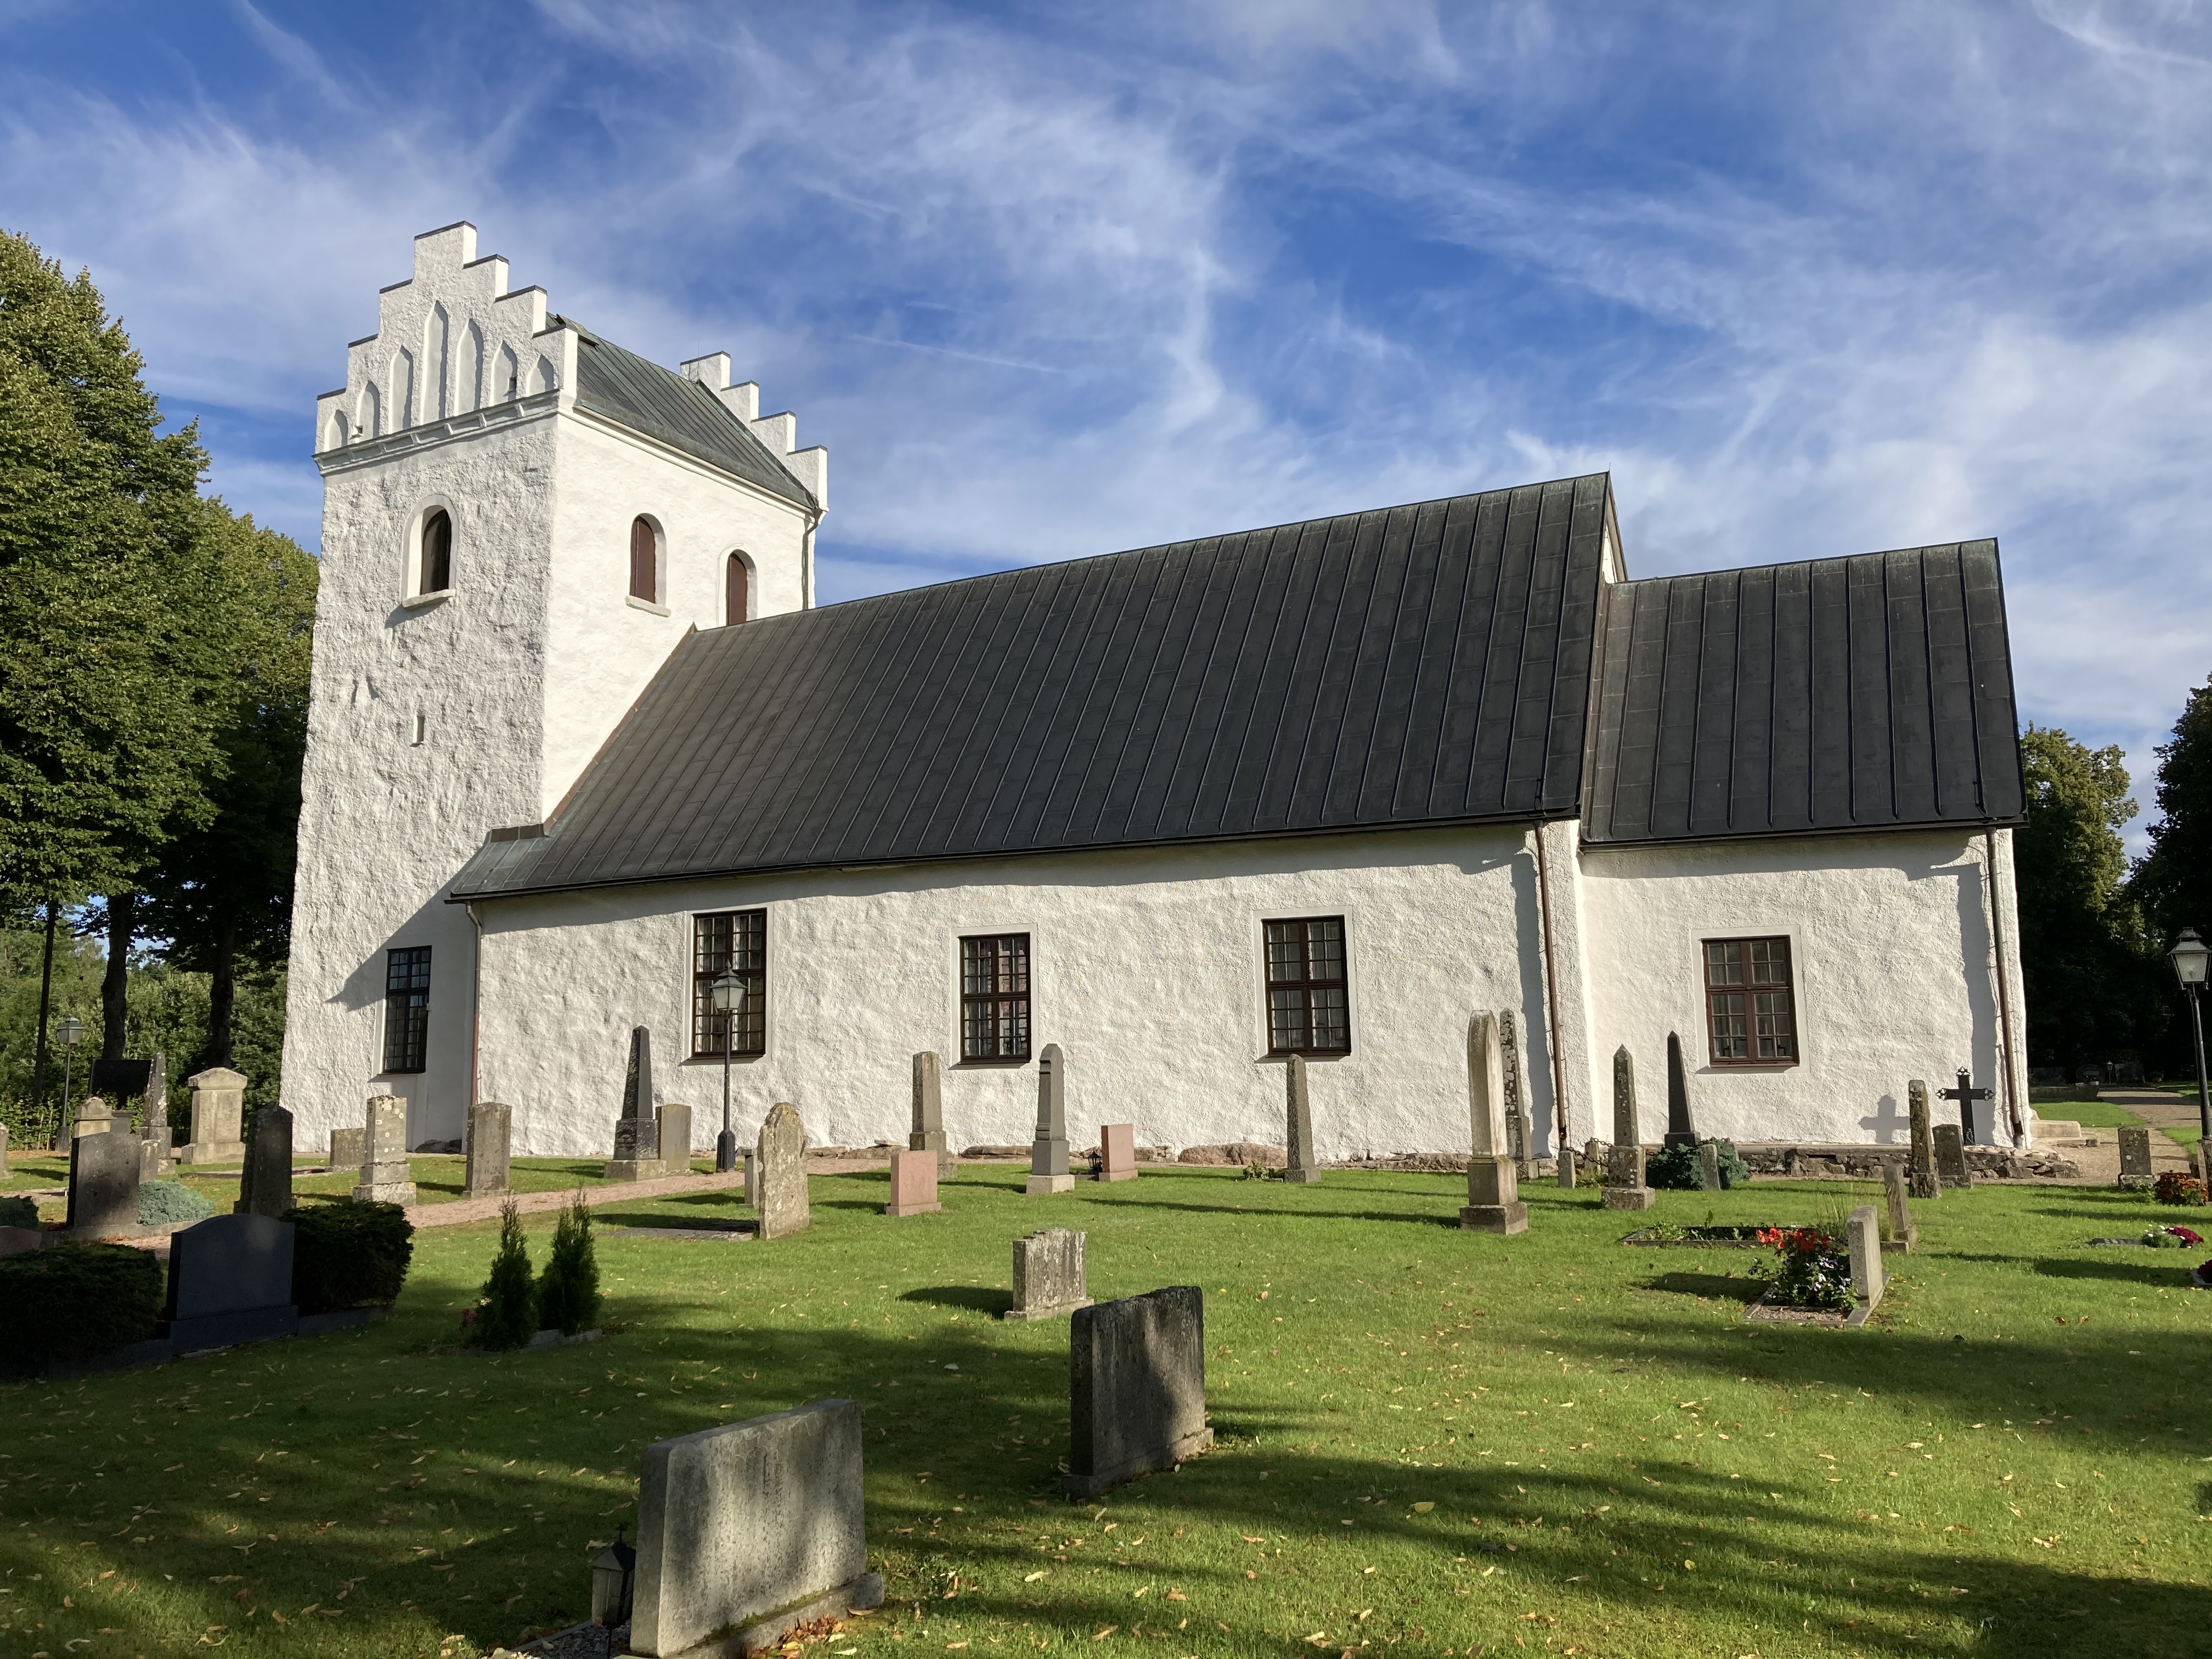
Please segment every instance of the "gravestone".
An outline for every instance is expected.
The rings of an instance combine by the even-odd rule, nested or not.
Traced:
[[[90,1134],[111,1133],[114,1127],[115,1114],[103,1097],[88,1095],[80,1103],[72,1129],[72,1139]]]
[[[352,1190],[356,1199],[408,1205],[415,1203],[418,1196],[407,1157],[406,1136],[407,1103],[404,1097],[383,1094],[368,1099],[363,1139],[364,1149],[361,1182]]]
[[[512,1107],[498,1102],[479,1102],[470,1108],[465,1196],[472,1198],[505,1194],[510,1190]]]
[[[1679,1034],[1670,1031],[1668,1037],[1667,1057],[1667,1077],[1668,1125],[1663,1139],[1664,1147],[1694,1146],[1698,1144],[1689,1099],[1686,1069]]]
[[[1133,1124],[1110,1124],[1101,1126],[1100,1162],[1097,1178],[1102,1182],[1121,1182],[1137,1178]]]
[[[1037,1121],[1031,1151],[1031,1164],[1025,1191],[1030,1194],[1059,1194],[1073,1190],[1066,1126],[1065,1065],[1063,1052],[1057,1043],[1046,1044],[1039,1058]]]
[[[1086,1289],[1085,1233],[1055,1226],[1013,1241],[1012,1305],[1002,1316],[1007,1321],[1023,1322],[1057,1317],[1091,1305]]]
[[[1701,1188],[1708,1192],[1721,1191],[1723,1187],[1719,1147],[1717,1142],[1707,1141],[1698,1145]]]
[[[1865,1313],[1870,1313],[1881,1299],[1886,1285],[1875,1212],[1871,1205],[1861,1205],[1851,1211],[1846,1222],[1853,1294]]]
[[[186,1079],[194,1094],[191,1109],[191,1142],[177,1152],[179,1161],[190,1164],[242,1162],[246,1152],[242,1139],[243,1095],[247,1079],[226,1067],[213,1067]]]
[[[758,1236],[765,1241],[805,1231],[810,1224],[809,1197],[805,1161],[805,1133],[800,1116],[790,1103],[778,1102],[770,1110],[758,1134],[756,1162],[749,1174],[748,1190],[760,1215]]]
[[[1931,1126],[1931,1115],[1928,1085],[1924,1080],[1915,1079],[1908,1083],[1908,1094],[1911,1144],[1910,1195],[1915,1200],[1931,1200],[1942,1196],[1942,1185],[1937,1173]]]
[[[657,1117],[657,1146],[665,1178],[690,1175],[692,1136],[691,1109],[687,1103],[666,1103],[659,1108]]]
[[[1468,1029],[1467,1054],[1470,1121],[1471,1153],[1468,1173],[1468,1203],[1459,1211],[1462,1229],[1511,1235],[1527,1231],[1527,1206],[1517,1198],[1516,1166],[1506,1146],[1504,1075],[1496,1015],[1485,1012],[1474,1016]]]
[[[332,1171],[349,1169],[358,1170],[366,1161],[366,1130],[360,1127],[333,1128],[331,1132],[327,1164]]]
[[[1617,1048],[1614,1059],[1614,1131],[1607,1182],[1601,1196],[1603,1208],[1638,1211],[1652,1206],[1655,1195],[1645,1182],[1644,1155],[1639,1135],[1632,1057],[1625,1045]]]
[[[1071,1448],[1062,1490],[1067,1498],[1088,1500],[1139,1474],[1171,1467],[1212,1445],[1212,1431],[1206,1425],[1201,1289],[1185,1285],[1078,1310],[1073,1316],[1071,1335]]]
[[[890,1197],[884,1213],[893,1217],[935,1212],[942,1210],[938,1192],[938,1160],[936,1149],[894,1151],[890,1156]]]
[[[2118,1185],[2123,1188],[2148,1188],[2154,1183],[2151,1143],[2151,1130],[2146,1126],[2128,1126],[2118,1128],[2119,1174]]]
[[[1557,1180],[1560,1189],[1574,1189],[1577,1181],[1577,1155],[1573,1148],[1563,1145],[1559,1151],[1557,1166]]]
[[[72,1239],[87,1240],[137,1234],[140,1231],[137,1217],[140,1155],[136,1137],[102,1133],[83,1135],[73,1143],[70,1165],[67,1226]]]
[[[234,1212],[276,1218],[293,1207],[292,1189],[293,1161],[292,1114],[279,1105],[260,1107],[252,1115],[247,1132],[248,1142],[241,1178],[240,1194]]]
[[[1286,1112],[1286,1164],[1281,1177],[1286,1182],[1301,1184],[1312,1182],[1321,1178],[1314,1154],[1312,1123],[1307,1063],[1304,1055],[1292,1054],[1285,1062]]]
[[[1889,1248],[1908,1253],[1917,1243],[1917,1228],[1911,1218],[1908,1192],[1909,1177],[1905,1166],[1896,1161],[1886,1161],[1882,1167],[1887,1210],[1885,1242]]]
[[[148,1059],[123,1057],[110,1059],[95,1057],[91,1063],[88,1085],[93,1092],[114,1099],[119,1107],[124,1100],[144,1096],[149,1087],[152,1064]]]
[[[1972,1177],[1966,1160],[1964,1136],[1960,1125],[1936,1124],[1932,1130],[1938,1177],[1944,1187],[1966,1187],[1972,1185]]]
[[[836,1620],[882,1604],[882,1577],[866,1571],[861,1407],[853,1401],[835,1399],[649,1444],[643,1449],[638,1491],[638,1531],[628,1653],[641,1656],[753,1654],[775,1647],[797,1625]]]
[[[613,1155],[604,1169],[605,1178],[612,1181],[657,1180],[661,1174],[658,1128],[653,1109],[653,1089],[649,1028],[641,1025],[633,1028],[621,1109],[615,1127]]]
[[[292,1297],[295,1226],[266,1215],[245,1212],[204,1220],[172,1237],[165,1333],[176,1353],[295,1334],[300,1316]]]
[[[947,1144],[942,1120],[941,1066],[939,1058],[934,1051],[921,1051],[913,1056],[912,1097],[913,1121],[908,1141],[909,1150],[933,1152],[937,1156],[939,1180],[953,1177],[958,1163]]]
[[[1528,1086],[1526,1054],[1521,1039],[1519,1018],[1516,1011],[1507,1009],[1498,1012],[1498,1036],[1504,1094],[1507,1153],[1515,1160],[1517,1176],[1523,1181],[1535,1177],[1534,1147],[1536,1141]]]
[[[149,1059],[148,1080],[142,1103],[143,1115],[143,1134],[147,1140],[157,1142],[160,1147],[159,1160],[166,1176],[173,1163],[173,1134],[168,1115],[166,1054],[155,1049]]]

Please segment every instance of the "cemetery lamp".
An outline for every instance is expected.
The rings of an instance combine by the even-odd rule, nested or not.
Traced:
[[[56,1036],[64,1052],[64,1079],[59,1106],[55,1144],[57,1151],[65,1152],[70,1150],[69,1127],[70,1121],[70,1105],[71,1089],[71,1071],[74,1050],[82,1041],[85,1027],[73,1015],[64,1018],[56,1029]]]
[[[2208,1092],[2205,1047],[2200,1006],[2200,991],[2207,981],[2208,963],[2212,963],[2212,948],[2208,948],[2194,928],[2183,928],[2169,954],[2177,978],[2189,997],[2200,1109],[2200,1139],[2197,1164],[2201,1174],[2205,1169],[2204,1158],[2212,1153],[2212,1092]]]
[[[724,1174],[737,1167],[737,1145],[731,1122],[730,1073],[734,1015],[742,1005],[745,989],[744,981],[732,972],[726,971],[711,984],[712,1006],[722,1017],[723,1077],[722,1127],[717,1139],[716,1170]]]

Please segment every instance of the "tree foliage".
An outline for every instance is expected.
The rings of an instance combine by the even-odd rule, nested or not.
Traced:
[[[2155,799],[2161,817],[2148,829],[2152,848],[2137,867],[2130,888],[2143,908],[2156,943],[2163,947],[2185,926],[2212,939],[2212,681],[2192,690],[2168,742],[2157,749],[2160,762]]]

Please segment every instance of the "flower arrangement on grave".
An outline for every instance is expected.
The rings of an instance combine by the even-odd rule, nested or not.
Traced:
[[[2146,1230],[2141,1242],[2146,1247],[2156,1249],[2179,1249],[2197,1245],[2203,1242],[2202,1237],[2191,1229],[2181,1226],[2154,1226]]]
[[[496,1350],[517,1349],[526,1345],[538,1330],[536,1292],[518,1206],[511,1196],[502,1206],[500,1237],[491,1269],[475,1308],[464,1311],[463,1328],[471,1346]]]
[[[580,1189],[559,1213],[549,1259],[538,1283],[537,1315],[540,1327],[573,1336],[591,1328],[597,1318],[602,1297],[592,1242],[589,1211]]]
[[[1764,1300],[1773,1305],[1819,1310],[1849,1309],[1852,1304],[1850,1255],[1846,1241],[1819,1228],[1766,1228],[1757,1233],[1758,1242],[1777,1250],[1779,1259]]]
[[[2154,1195],[2159,1203],[2174,1206],[2205,1206],[2208,1201],[2206,1184],[2200,1177],[2179,1171],[2169,1170],[2157,1174],[2154,1185]]]

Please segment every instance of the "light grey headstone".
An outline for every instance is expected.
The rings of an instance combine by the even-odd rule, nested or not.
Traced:
[[[1928,1201],[1942,1196],[1942,1183],[1937,1170],[1931,1125],[1932,1121],[1929,1088],[1925,1080],[1915,1079],[1908,1083],[1908,1108],[1911,1143],[1910,1171],[1911,1197]]]
[[[615,1127],[613,1152],[603,1172],[607,1180],[647,1180],[659,1178],[662,1172],[657,1121],[654,1111],[650,1029],[641,1025],[633,1028],[625,1076],[622,1108]]]
[[[291,1293],[295,1238],[294,1224],[254,1212],[239,1212],[204,1221],[172,1236],[167,1311],[169,1339],[178,1353],[290,1334],[297,1328],[298,1315]]]
[[[1960,1125],[1945,1123],[1934,1126],[1933,1133],[1937,1172],[1944,1187],[1966,1187],[1972,1185],[1972,1176],[1966,1159],[1964,1132]]]
[[[957,1170],[957,1159],[947,1146],[942,1115],[942,1070],[939,1057],[933,1050],[915,1053],[912,1062],[912,1125],[908,1149],[937,1153],[939,1180],[950,1177]]]
[[[1701,1188],[1706,1191],[1720,1191],[1723,1187],[1719,1148],[1717,1142],[1707,1141],[1698,1145]]]
[[[2124,1188],[2148,1187],[2154,1182],[2150,1129],[2146,1126],[2124,1126],[2118,1130],[2119,1161],[2118,1185]]]
[[[136,1136],[95,1133],[79,1136],[72,1146],[70,1170],[68,1227],[71,1236],[82,1240],[138,1233],[137,1211],[141,1154]]]
[[[366,1161],[366,1129],[361,1127],[333,1128],[331,1133],[327,1164],[332,1170],[359,1170]]]
[[[1038,1061],[1038,1116],[1031,1152],[1031,1167],[1025,1190],[1031,1194],[1064,1193],[1073,1190],[1066,1132],[1064,1054],[1057,1043],[1046,1044]]]
[[[642,1656],[763,1652],[793,1626],[880,1604],[881,1578],[866,1571],[861,1407],[853,1401],[835,1399],[649,1444],[642,1452],[638,1494],[638,1540],[629,1652]]]
[[[1289,1182],[1303,1184],[1316,1182],[1320,1175],[1315,1158],[1308,1068],[1304,1055],[1293,1054],[1285,1061],[1286,1119],[1286,1163],[1282,1179]]]
[[[416,1201],[418,1193],[412,1180],[406,1141],[407,1102],[404,1097],[385,1094],[368,1099],[364,1131],[362,1180],[352,1191],[356,1199],[408,1205]]]
[[[798,1111],[787,1103],[777,1103],[770,1110],[758,1134],[756,1162],[749,1176],[749,1193],[759,1213],[759,1237],[763,1240],[781,1237],[805,1229],[810,1224],[809,1197],[805,1161],[805,1132]],[[757,1191],[750,1190],[756,1176]]]
[[[1086,1289],[1085,1233],[1055,1226],[1014,1240],[1012,1267],[1013,1304],[1002,1316],[1010,1321],[1030,1321],[1062,1316],[1091,1304]]]
[[[658,1109],[657,1146],[665,1176],[679,1176],[690,1174],[692,1139],[691,1109],[685,1103],[667,1103]]]
[[[1467,1230],[1515,1234],[1527,1231],[1527,1205],[1517,1199],[1517,1166],[1507,1146],[1505,1078],[1497,1015],[1483,1011],[1469,1020],[1467,1052],[1471,1152],[1468,1174],[1468,1202],[1460,1211],[1461,1226]]]
[[[242,1139],[243,1097],[247,1080],[242,1074],[225,1067],[213,1067],[186,1079],[193,1091],[191,1142],[178,1152],[181,1162],[198,1164],[242,1162],[246,1152]]]
[[[1574,1189],[1577,1182],[1577,1154],[1572,1147],[1563,1145],[1559,1150],[1557,1164],[1557,1180],[1559,1187],[1563,1189]]]
[[[1886,1286],[1875,1211],[1871,1205],[1861,1205],[1851,1211],[1846,1220],[1853,1295],[1869,1312],[1880,1302]]]
[[[291,1113],[279,1105],[258,1108],[251,1119],[240,1195],[234,1207],[236,1212],[277,1218],[292,1207],[293,1120]]]
[[[1662,1141],[1666,1147],[1692,1146],[1698,1145],[1689,1097],[1686,1067],[1679,1034],[1669,1031],[1667,1049],[1668,1126]]]
[[[1641,1145],[1632,1056],[1624,1044],[1615,1051],[1613,1070],[1614,1131],[1607,1184],[1601,1196],[1603,1208],[1636,1210],[1650,1207],[1655,1198],[1646,1182],[1644,1150]]]
[[[1069,1498],[1088,1499],[1147,1471],[1167,1468],[1211,1447],[1213,1437],[1206,1422],[1202,1290],[1185,1285],[1079,1310],[1073,1316],[1071,1332],[1071,1448],[1063,1490]]]
[[[1886,1242],[1890,1248],[1908,1253],[1917,1243],[1917,1229],[1911,1217],[1908,1192],[1910,1177],[1905,1165],[1892,1159],[1884,1163],[1882,1168],[1885,1189],[1887,1231]]]
[[[147,1085],[142,1102],[143,1115],[143,1134],[149,1139],[160,1139],[163,1160],[167,1162],[172,1146],[172,1132],[168,1119],[167,1066],[165,1052],[157,1049],[150,1055]]]
[[[1518,1012],[1507,1008],[1498,1012],[1498,1041],[1505,1099],[1508,1153],[1516,1159],[1519,1176],[1524,1180],[1534,1178],[1535,1137],[1525,1048],[1522,1039]]]
[[[479,1102],[470,1108],[465,1195],[471,1198],[506,1194],[511,1183],[512,1107],[505,1103]]]

